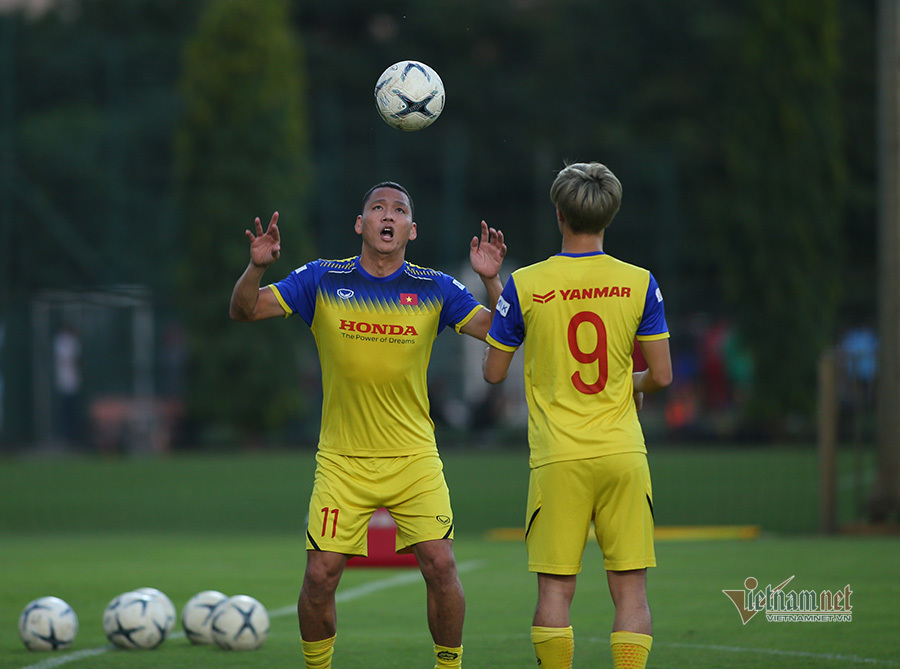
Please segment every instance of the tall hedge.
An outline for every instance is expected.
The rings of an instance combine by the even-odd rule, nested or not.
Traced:
[[[834,338],[841,283],[840,236],[846,185],[838,79],[840,66],[838,8],[837,0],[760,0],[745,4],[738,20],[722,111],[724,178],[723,204],[714,231],[721,283],[753,362],[754,378],[747,406],[752,418],[784,430],[792,418],[807,419],[814,415],[817,361],[825,344]]]
[[[269,322],[250,326],[229,321],[228,305],[232,287],[249,260],[248,243],[243,233],[257,215],[266,223],[274,210],[280,211],[284,254],[267,279],[274,279],[306,261],[311,253],[304,219],[311,172],[306,107],[306,68],[301,44],[291,25],[287,0],[211,0],[202,15],[196,35],[186,44],[180,83],[185,109],[176,137],[178,180],[183,219],[179,282],[182,313],[189,332],[190,366],[188,400],[189,414],[204,435],[225,432],[224,438],[248,438],[281,432],[303,409],[299,360],[302,352],[295,323]]]

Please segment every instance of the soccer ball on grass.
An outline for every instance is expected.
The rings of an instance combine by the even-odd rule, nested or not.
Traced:
[[[383,120],[393,127],[405,131],[415,131],[420,130],[432,124],[443,111],[445,100],[445,91],[441,78],[434,69],[419,61],[405,60],[394,64],[387,68],[378,79],[374,92],[376,107]]]
[[[123,649],[152,649],[158,647],[167,637],[167,618],[165,604],[157,597],[133,591],[124,593],[114,598],[105,609],[103,617],[103,629],[110,642]]]
[[[78,631],[78,619],[73,609],[62,599],[52,596],[45,596],[32,601],[23,610],[20,616],[18,627],[20,636],[27,649],[35,651],[52,650],[60,650],[68,648],[74,640]]]
[[[136,590],[135,592],[153,597],[159,599],[163,606],[165,612],[166,620],[165,624],[167,637],[173,631],[176,620],[176,610],[170,598],[164,593],[156,588],[148,587],[144,587]]]
[[[211,625],[212,638],[216,645],[227,650],[254,650],[260,647],[266,639],[269,631],[269,617],[266,609],[258,600],[246,595],[235,595],[226,600],[215,609]]]
[[[201,645],[208,645],[213,643],[211,626],[213,617],[218,606],[229,598],[226,594],[213,590],[207,590],[198,593],[189,600],[182,611],[182,626],[186,636],[192,644]]]

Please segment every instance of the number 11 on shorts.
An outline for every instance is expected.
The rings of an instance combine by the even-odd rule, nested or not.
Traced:
[[[323,527],[321,536],[326,536],[329,522],[329,515],[333,515],[331,534],[331,538],[335,538],[339,511],[337,508],[331,509],[328,507],[323,507],[321,510],[323,514]]]

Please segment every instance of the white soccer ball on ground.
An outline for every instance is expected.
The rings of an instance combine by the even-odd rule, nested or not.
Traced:
[[[186,636],[192,644],[201,645],[208,645],[213,643],[211,627],[213,617],[217,607],[228,599],[227,595],[215,590],[207,590],[198,593],[189,600],[182,611],[182,626]]]
[[[67,649],[74,640],[78,631],[78,619],[73,609],[63,600],[54,596],[46,596],[34,600],[27,604],[20,615],[18,627],[20,636],[26,648],[34,651]]]
[[[436,120],[443,110],[445,102],[445,91],[443,83],[436,71],[422,62],[411,60],[405,60],[394,64],[387,68],[378,79],[374,92],[376,107],[383,120],[393,127],[405,131],[417,131],[429,126]]]
[[[177,617],[176,611],[174,605],[169,597],[164,593],[156,588],[148,587],[136,589],[135,592],[148,595],[159,599],[163,605],[166,615],[166,635],[168,636],[173,631]]]
[[[105,609],[103,617],[103,629],[110,642],[123,649],[152,649],[157,647],[166,639],[166,609],[162,601],[157,597],[133,591],[121,594],[113,599]]]
[[[269,631],[269,617],[266,609],[258,600],[246,595],[236,595],[229,598],[215,609],[211,625],[212,637],[216,645],[227,650],[254,650],[260,647],[266,639]]]

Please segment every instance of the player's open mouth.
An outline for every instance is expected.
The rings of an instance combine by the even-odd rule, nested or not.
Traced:
[[[381,229],[380,234],[381,238],[387,241],[393,240],[394,234],[393,229],[387,226]]]

